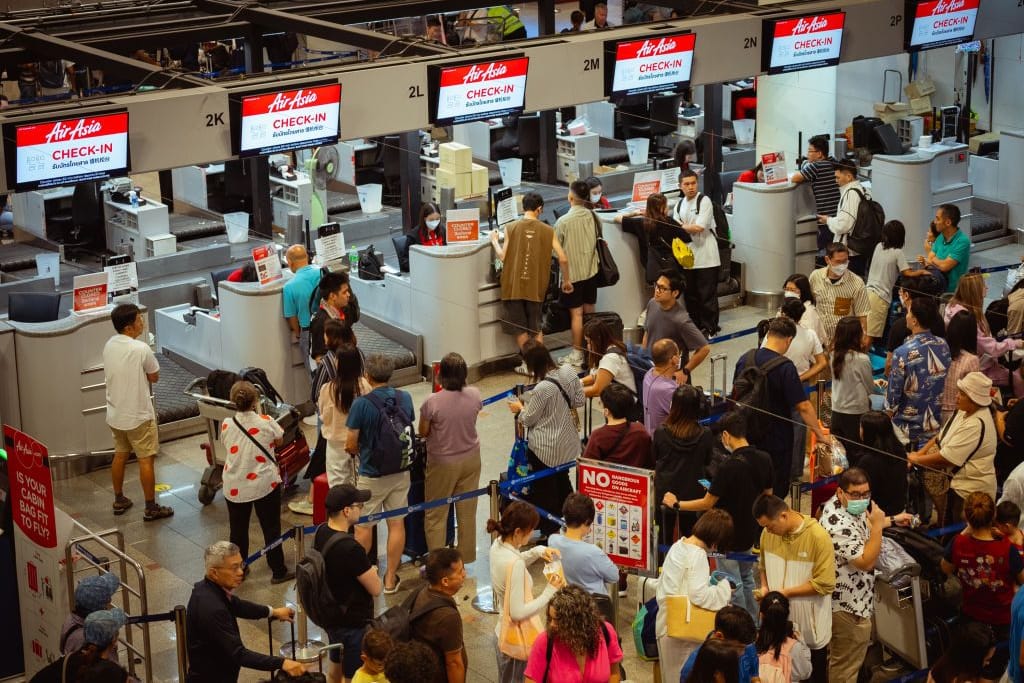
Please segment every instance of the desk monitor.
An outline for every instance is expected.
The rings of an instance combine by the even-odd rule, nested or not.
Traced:
[[[106,113],[85,115],[79,118],[70,118],[4,123],[2,129],[8,186],[18,191],[70,185],[81,182],[105,179],[126,174],[129,169],[128,111],[123,110]]]
[[[530,58],[517,54],[486,61],[463,62],[428,66],[428,104],[431,123],[441,126],[502,117],[523,112],[525,108],[525,92]]]
[[[828,66],[836,66],[839,62],[845,18],[844,11],[831,11],[816,14],[785,18],[765,20],[763,24],[763,36],[762,68],[770,75]]]
[[[251,92],[228,95],[232,134],[232,152],[240,157],[256,156],[333,144],[339,140],[341,84],[335,81],[304,85],[298,89]]]
[[[905,15],[906,21],[905,50],[910,51],[917,51],[965,43],[973,40],[976,21],[981,0],[907,0]]]
[[[696,35],[688,32],[657,35],[638,40],[618,41],[606,41],[604,46],[605,62],[605,94],[609,96],[636,95],[654,92],[683,93],[690,85]]]

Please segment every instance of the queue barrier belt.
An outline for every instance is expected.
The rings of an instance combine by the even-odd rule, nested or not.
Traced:
[[[174,621],[175,617],[174,612],[168,612],[144,615],[137,615],[127,616],[126,620],[126,624],[136,624],[151,623],[163,621]]]

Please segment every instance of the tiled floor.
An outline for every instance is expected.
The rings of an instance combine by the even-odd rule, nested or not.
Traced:
[[[103,470],[58,483],[57,490],[61,506],[92,531],[119,528],[124,534],[132,556],[146,568],[150,612],[163,612],[188,601],[192,584],[203,576],[202,550],[208,543],[228,537],[228,524],[222,495],[205,508],[196,500],[196,488],[206,461],[199,446],[205,437],[191,437],[164,444],[157,465],[158,481],[170,487],[159,496],[162,503],[175,507],[176,515],[168,520],[144,524],[136,467],[129,465],[126,492],[138,504],[124,516],[112,517],[109,470]],[[472,681],[488,682],[496,679],[492,637],[496,617],[473,610],[470,603],[478,588],[489,585],[488,552],[490,540],[483,530],[488,511],[487,498],[481,498],[478,507],[478,561],[468,567],[470,575],[458,599],[462,612]],[[478,425],[483,447],[483,482],[496,477],[504,468],[513,439],[510,416],[503,401],[484,409]],[[629,598],[621,601],[617,627],[623,636],[627,672],[633,681],[651,681],[653,666],[636,658],[628,628],[635,611],[635,586],[631,581]],[[261,560],[238,591],[245,598],[267,603],[295,602],[294,588],[269,585],[270,572]],[[151,626],[155,681],[177,681],[173,629],[168,623]],[[767,311],[741,306],[721,313],[724,334],[750,328],[766,315]],[[1020,257],[1021,247],[1007,246],[972,256],[972,264],[987,266],[1016,262]],[[477,384],[484,397],[503,392],[521,380],[517,375],[506,373],[487,377]],[[752,344],[749,336],[713,345],[714,352],[727,354],[730,381],[735,359]],[[242,623],[243,640],[253,649],[266,650],[268,641],[264,623]],[[378,610],[402,598],[420,582],[417,568],[406,564],[401,570],[403,590],[389,600],[379,599]],[[407,387],[418,407],[431,389],[427,382]],[[283,525],[309,523],[309,518],[301,518],[282,508]],[[289,638],[285,625],[275,625],[275,647]],[[696,372],[695,382],[707,386],[709,371],[707,364]],[[994,275],[989,287],[993,294],[1002,290],[1003,274]],[[254,522],[250,552],[264,545]],[[257,672],[243,672],[242,681],[262,680]],[[290,540],[284,545],[288,558],[294,557],[295,544]],[[303,481],[300,495],[304,494],[307,483]],[[310,636],[319,635],[311,625]]]

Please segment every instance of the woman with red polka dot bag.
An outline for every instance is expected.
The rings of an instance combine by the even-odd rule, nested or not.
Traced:
[[[230,400],[238,410],[233,417],[224,419],[221,428],[221,438],[226,454],[223,470],[223,490],[228,507],[230,534],[230,541],[237,545],[243,558],[248,557],[250,516],[254,509],[263,533],[264,545],[268,545],[281,535],[280,509],[282,481],[277,461],[271,452],[279,446],[284,431],[275,419],[255,412],[261,395],[252,383],[238,380],[230,389]],[[294,578],[294,572],[286,566],[282,547],[279,545],[266,553],[267,561],[273,573],[271,583],[276,584],[286,582]]]

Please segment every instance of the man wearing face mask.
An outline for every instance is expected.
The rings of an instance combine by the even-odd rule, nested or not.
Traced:
[[[853,466],[840,475],[836,494],[824,505],[820,520],[822,526],[831,537],[836,559],[836,582],[832,598],[832,639],[829,651],[829,683],[856,683],[871,637],[874,602],[874,571],[881,549],[883,529],[894,524],[908,526],[912,517],[908,512],[889,517],[877,504],[872,503],[870,483],[865,472]]]
[[[866,329],[867,317],[870,306],[866,287],[862,278],[855,273],[849,272],[850,254],[845,244],[836,242],[827,246],[825,256],[826,266],[813,271],[808,278],[825,334],[821,341],[825,349],[830,347],[838,321],[843,317],[852,315],[860,318],[862,326]]]

